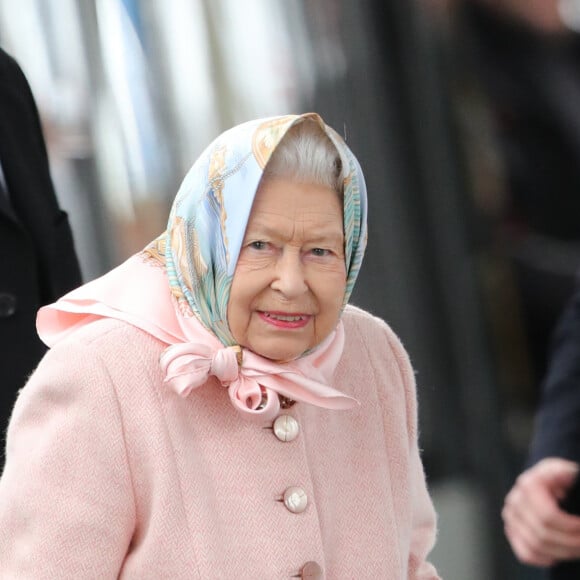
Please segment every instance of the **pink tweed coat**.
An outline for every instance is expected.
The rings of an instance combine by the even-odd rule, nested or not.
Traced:
[[[163,386],[158,357],[166,345],[124,322],[107,319],[87,325],[49,351],[18,398],[7,435],[7,465],[0,481],[0,579],[193,579],[269,580],[299,578],[306,562],[316,562],[325,579],[438,579],[438,575],[426,558],[435,538],[435,515],[426,487],[418,449],[414,375],[402,346],[385,323],[352,306],[344,312],[346,343],[333,385],[358,399],[362,405],[353,411],[331,411],[300,403],[282,411],[296,419],[300,430],[293,441],[278,440],[270,424],[257,424],[243,418],[231,407],[226,390],[212,380],[185,399]],[[304,510],[294,514],[283,501],[284,492],[295,485],[307,497]]]

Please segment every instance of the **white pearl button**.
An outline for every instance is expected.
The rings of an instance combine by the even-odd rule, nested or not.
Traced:
[[[303,512],[306,508],[308,503],[308,499],[306,493],[302,488],[296,487],[289,487],[284,493],[283,500],[286,507],[290,512],[298,514]]]
[[[302,568],[300,578],[304,579],[315,580],[321,580],[323,577],[323,572],[321,566],[317,562],[311,561],[305,564]]]
[[[273,429],[275,435],[280,441],[287,442],[293,441],[298,436],[300,428],[297,420],[292,415],[280,415],[274,420]]]

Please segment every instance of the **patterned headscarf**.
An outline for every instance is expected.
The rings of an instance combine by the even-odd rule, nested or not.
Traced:
[[[227,346],[235,344],[227,322],[227,308],[233,276],[254,199],[266,165],[273,152],[289,129],[295,124],[307,119],[317,122],[339,151],[344,169],[344,195],[343,204],[347,281],[343,305],[347,304],[360,268],[366,241],[366,191],[363,174],[357,160],[341,138],[315,113],[255,120],[235,127],[222,134],[205,150],[186,176],[173,204],[166,232],[145,250],[151,257],[165,265],[172,292],[177,300],[181,313],[186,316],[194,315]]]
[[[329,385],[345,344],[342,321],[320,345],[293,361],[275,362],[236,345],[227,322],[227,308],[234,272],[255,196],[268,160],[286,133],[295,124],[309,118],[316,122],[335,145],[341,158],[344,175],[343,205],[347,280],[343,308],[347,303],[360,267],[366,241],[366,189],[359,164],[342,139],[314,113],[298,116],[285,116],[248,122],[223,133],[204,152],[187,175],[177,195],[170,214],[167,230],[144,250],[105,275],[69,293],[53,304],[40,309],[37,319],[38,334],[49,347],[82,327],[100,318],[116,318],[135,326],[168,345],[161,355],[160,364],[166,385],[185,398],[194,389],[206,384],[209,376],[215,376],[228,391],[231,402],[245,416],[271,420],[279,412],[281,396],[330,409],[349,409],[357,404],[355,400]]]

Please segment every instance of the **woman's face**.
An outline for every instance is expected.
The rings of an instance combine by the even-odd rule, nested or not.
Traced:
[[[260,186],[255,198],[233,279],[228,308],[228,323],[236,342],[258,354],[277,361],[292,360],[322,342],[337,325],[342,306],[346,282],[342,204],[336,192],[325,186],[299,183],[280,178],[267,178]]]

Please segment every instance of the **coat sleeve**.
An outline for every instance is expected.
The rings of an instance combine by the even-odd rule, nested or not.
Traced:
[[[541,402],[538,409],[534,435],[530,450],[529,465],[533,464],[543,458],[553,456],[580,462],[580,378],[580,286],[579,286],[560,319],[553,338],[550,362],[543,386]]]
[[[388,339],[398,365],[405,391],[409,452],[410,486],[412,514],[412,524],[408,570],[408,580],[439,580],[440,578],[434,566],[426,560],[434,545],[436,537],[436,514],[427,487],[425,475],[418,445],[418,432],[417,403],[415,377],[408,355],[399,340],[390,328],[386,326]]]
[[[58,345],[48,353],[19,395],[8,429],[6,450],[7,460],[0,482],[0,577],[24,579],[117,578],[132,536],[135,517],[134,497],[124,442],[122,417],[113,385],[105,366],[92,351],[90,344],[69,344]]]
[[[32,240],[36,261],[30,267],[36,270],[39,277],[37,284],[40,295],[40,304],[48,304],[81,283],[81,272],[74,245],[73,236],[67,214],[61,208],[54,189],[39,112],[28,82],[18,63],[0,48],[0,99],[2,110],[0,121],[0,157],[13,208],[20,224],[27,234],[27,243]]]

